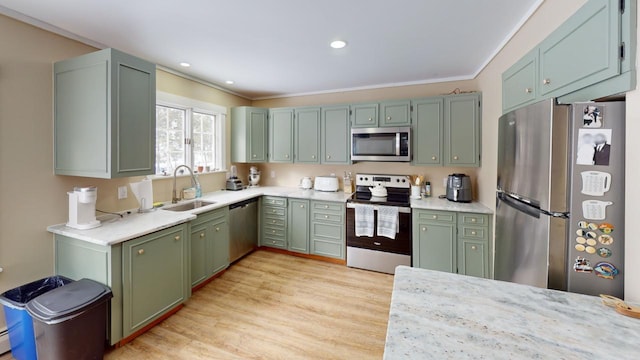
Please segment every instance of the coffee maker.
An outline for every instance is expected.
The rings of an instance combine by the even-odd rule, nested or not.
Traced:
[[[93,186],[89,187],[74,187],[74,192],[68,192],[69,200],[69,220],[66,225],[69,227],[79,229],[91,229],[101,225],[100,221],[96,219],[95,214],[97,195],[97,187]]]

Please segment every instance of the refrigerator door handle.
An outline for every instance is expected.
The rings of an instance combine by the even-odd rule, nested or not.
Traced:
[[[522,212],[534,217],[539,218],[541,214],[556,218],[569,219],[569,213],[548,211],[540,208],[536,204],[531,201],[521,197],[517,195],[506,192],[499,188],[497,191],[497,195],[498,199],[502,201],[508,205]]]

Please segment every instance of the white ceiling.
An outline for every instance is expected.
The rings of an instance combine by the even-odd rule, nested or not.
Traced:
[[[409,84],[427,83],[474,78],[537,8],[543,0],[217,0],[110,0],[106,1],[92,0],[0,0],[0,12],[5,14],[99,47],[113,47],[253,99]],[[341,50],[330,49],[329,44],[334,39],[345,39],[349,45]],[[178,66],[183,60],[193,65],[187,69]],[[235,80],[235,85],[226,85],[225,80]]]

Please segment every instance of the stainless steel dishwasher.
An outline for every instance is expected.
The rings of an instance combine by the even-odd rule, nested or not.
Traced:
[[[230,261],[232,263],[252,251],[258,245],[258,197],[233,204],[229,206],[230,244],[229,248],[230,254]]]

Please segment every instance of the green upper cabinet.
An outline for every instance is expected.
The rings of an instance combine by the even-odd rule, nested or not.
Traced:
[[[288,240],[288,250],[308,254],[309,252],[309,217],[310,213],[309,206],[309,200],[297,199],[289,199],[288,204],[288,232],[287,236]]]
[[[350,109],[348,105],[343,106],[323,107],[322,112],[320,132],[321,134],[321,164],[350,164]]]
[[[566,94],[614,76],[620,74],[620,24],[621,16],[619,0],[590,0],[555,31],[540,44],[540,73],[542,81],[540,91],[542,96],[557,96]]]
[[[378,127],[378,117],[379,103],[369,103],[367,104],[356,104],[351,106],[352,114],[353,118],[352,122],[351,127],[355,128],[370,127]]]
[[[382,127],[407,126],[411,126],[411,105],[409,100],[403,100],[401,101],[394,101],[382,102],[380,105],[381,116],[379,125]]]
[[[268,109],[251,107],[235,107],[231,109],[231,162],[246,163],[261,163],[267,161],[268,117]]]
[[[412,136],[413,142],[413,165],[443,165],[443,145],[442,140],[444,133],[444,101],[442,97],[437,97],[428,99],[414,100],[412,103],[413,132]]]
[[[100,178],[113,178],[155,174],[155,116],[156,70],[154,64],[113,49],[107,49],[54,63],[54,174]]]
[[[294,109],[290,108],[281,108],[279,109],[271,109],[269,117],[269,149],[270,147],[269,161],[277,163],[292,163],[293,159]]]
[[[311,108],[296,108],[295,113],[294,140],[295,147],[294,158],[294,162],[299,163],[316,164],[320,164],[320,132],[321,110],[318,106]]]
[[[506,112],[531,103],[535,102],[538,96],[538,50],[537,48],[521,59],[502,74],[503,90],[503,96],[502,100],[503,106],[503,111]]]
[[[463,166],[476,167],[480,166],[481,118],[481,95],[478,93],[447,96],[444,99],[444,166]]]

